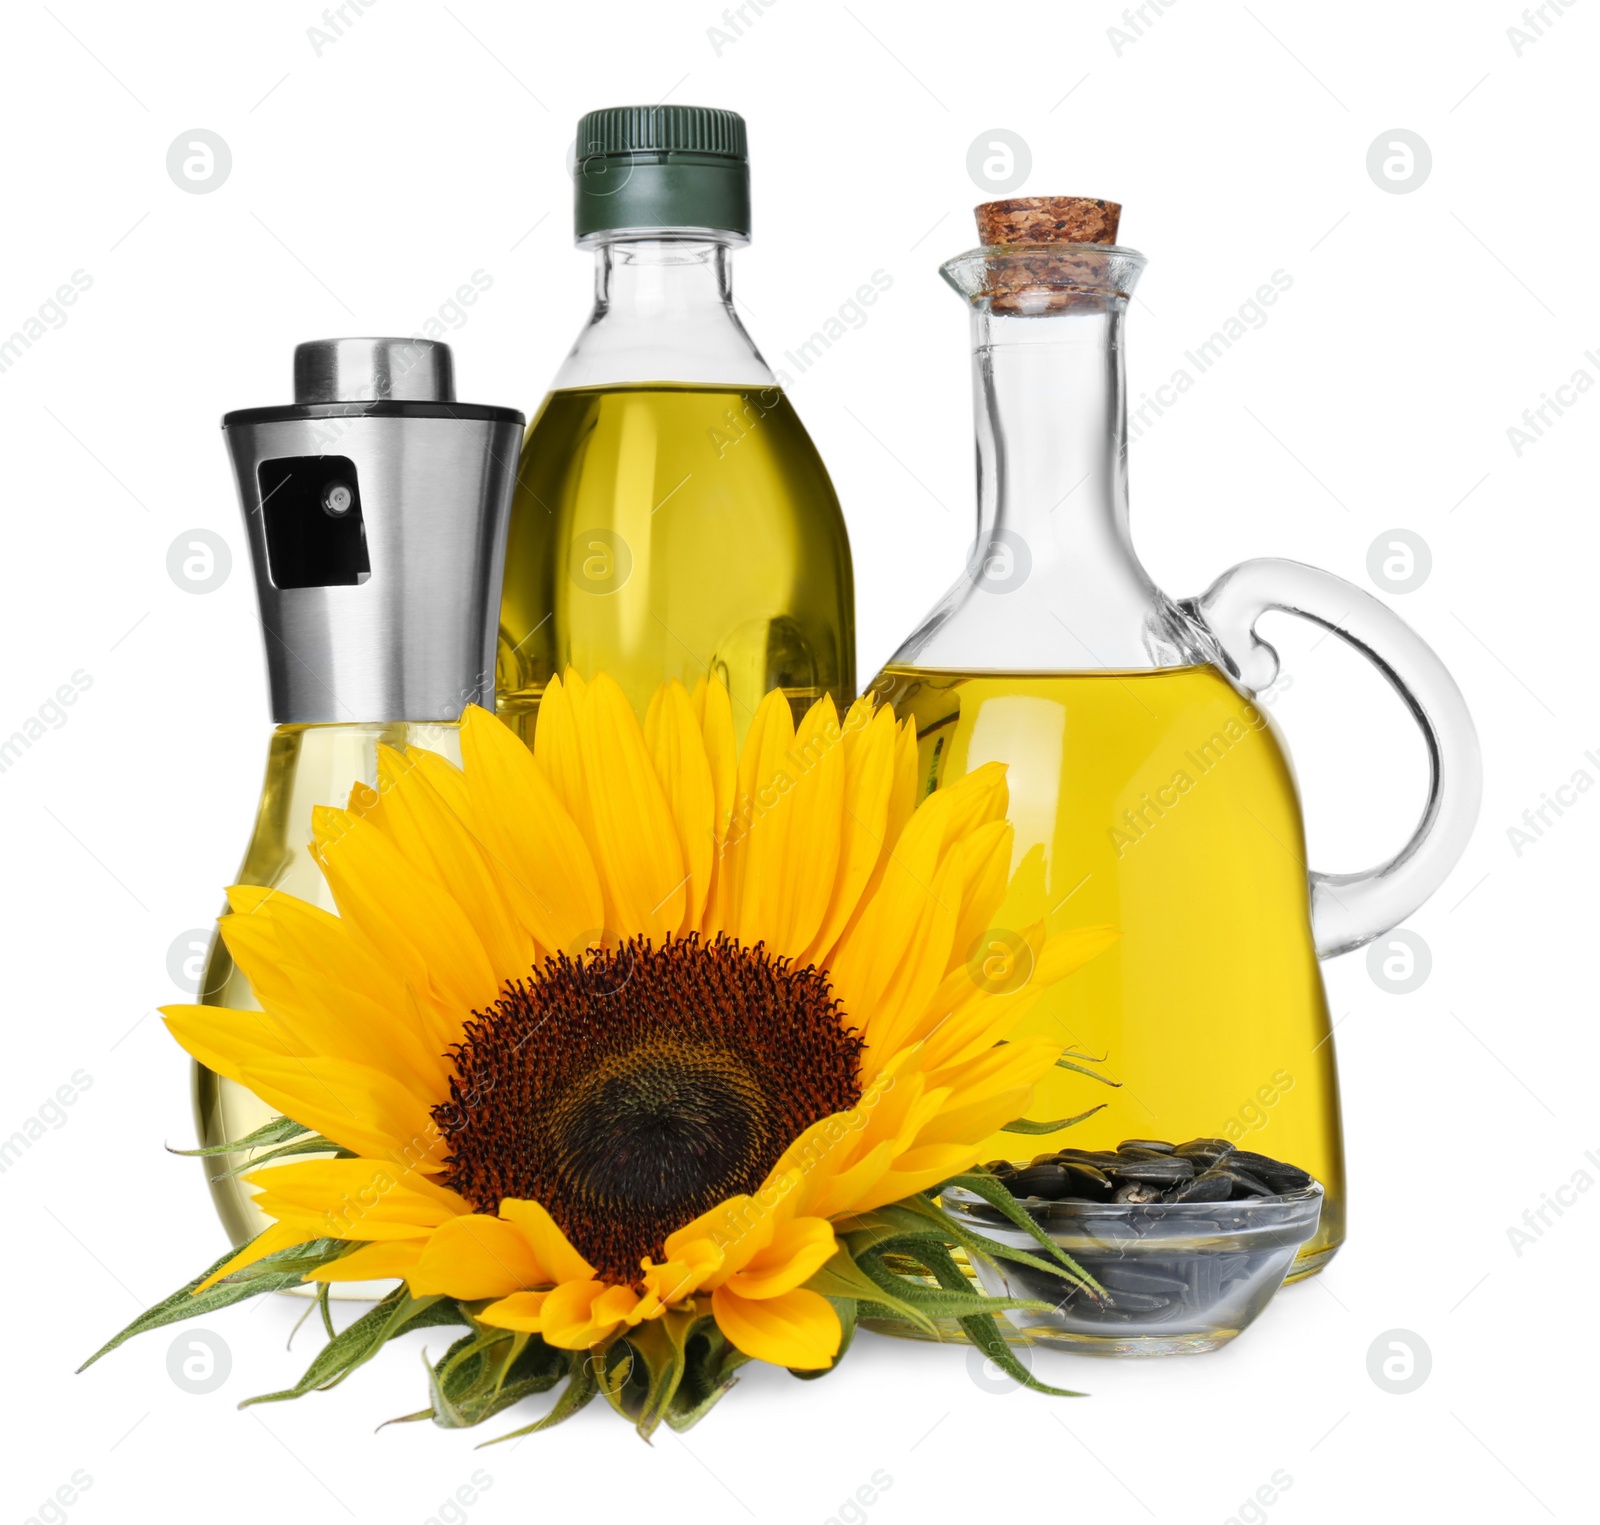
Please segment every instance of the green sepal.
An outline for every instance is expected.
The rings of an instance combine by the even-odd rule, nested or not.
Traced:
[[[751,1359],[731,1344],[711,1317],[698,1320],[686,1343],[684,1372],[675,1395],[664,1416],[669,1427],[680,1434],[691,1428],[737,1383],[736,1370]]]
[[[863,1257],[857,1264],[878,1285],[877,1302],[909,1304],[929,1319],[962,1317],[1012,1309],[1044,1312],[1053,1305],[1039,1300],[994,1297],[972,1290],[972,1281],[956,1267],[958,1282],[930,1288],[924,1281],[897,1273],[883,1262],[884,1253],[892,1251],[905,1255],[933,1271],[933,1261],[951,1261],[946,1245],[933,1234],[904,1234],[884,1243]]]
[[[1057,1388],[1038,1380],[1015,1356],[993,1316],[987,1312],[959,1318],[959,1322],[968,1339],[991,1360],[1021,1385],[1050,1396],[1079,1397],[1084,1395],[1075,1391]],[[968,1283],[966,1276],[947,1251],[937,1250],[924,1257],[924,1263],[942,1287],[952,1292]]]
[[[1094,1286],[1068,1257],[1062,1256],[1060,1261],[1053,1262],[980,1234],[944,1212],[927,1195],[918,1195],[894,1205],[895,1213],[913,1221],[921,1221],[956,1243],[970,1254],[979,1254],[994,1259],[1005,1259],[1060,1278],[1073,1285],[1088,1288]],[[888,1209],[875,1209],[874,1216],[884,1214]]]
[[[1038,1380],[1017,1358],[992,1317],[978,1316],[960,1319],[961,1326],[972,1344],[1022,1386],[1050,1396],[1081,1397],[1085,1395],[1077,1391],[1058,1388]]]
[[[138,1316],[78,1368],[80,1372],[136,1334],[204,1315],[261,1294],[300,1285],[305,1272],[339,1257],[354,1246],[339,1240],[319,1240],[277,1251],[201,1292],[195,1290],[240,1252],[232,1248],[190,1282]]]
[[[1043,1120],[1017,1119],[1003,1125],[1000,1131],[1009,1133],[1027,1135],[1044,1135],[1056,1132],[1079,1123],[1103,1109],[1108,1104],[1100,1103],[1073,1116],[1055,1120]]]
[[[214,1181],[230,1179],[275,1161],[303,1155],[327,1154],[344,1158],[355,1157],[332,1141],[285,1117],[277,1117],[242,1138],[196,1149],[175,1149],[168,1146],[169,1153],[185,1157],[208,1158],[239,1153],[249,1154],[258,1149],[267,1150],[210,1177]]]
[[[278,1161],[298,1156],[317,1155],[339,1158],[355,1158],[353,1154],[340,1148],[321,1136],[314,1137],[279,1146],[209,1177],[213,1181],[233,1179]]]
[[[648,1442],[677,1399],[688,1367],[688,1348],[690,1340],[702,1324],[712,1321],[708,1317],[683,1308],[669,1308],[658,1318],[641,1322],[617,1341],[630,1355],[627,1385],[614,1393],[603,1375],[600,1384],[621,1415],[632,1420],[640,1437]]]
[[[805,1283],[806,1288],[827,1297],[837,1307],[840,1301],[850,1300],[856,1303],[870,1303],[881,1306],[888,1316],[908,1322],[935,1338],[939,1331],[931,1317],[898,1297],[894,1287],[868,1274],[848,1248],[848,1241],[855,1236],[846,1236],[847,1247],[841,1249]]]
[[[248,1398],[239,1403],[239,1408],[297,1398],[313,1390],[325,1390],[338,1385],[349,1373],[370,1360],[385,1343],[410,1329],[445,1323],[466,1322],[457,1304],[438,1295],[416,1298],[403,1287],[396,1289],[324,1345],[298,1382],[289,1388]]]
[[[473,1331],[454,1343],[437,1364],[429,1366],[426,1360],[432,1407],[402,1419],[430,1418],[443,1429],[471,1427],[532,1395],[548,1391],[568,1374],[575,1356],[550,1346],[535,1334],[493,1328],[473,1321]],[[463,1313],[463,1323],[472,1317]]]
[[[1097,1296],[1104,1296],[1104,1289],[1043,1230],[1017,1201],[998,1178],[986,1172],[970,1172],[951,1178],[926,1194],[931,1197],[951,1186],[966,1190],[982,1199],[1030,1236],[1054,1258],[1067,1268],[1082,1285]]]
[[[310,1133],[310,1129],[286,1117],[278,1116],[240,1139],[194,1149],[177,1149],[167,1146],[169,1153],[185,1157],[208,1157],[239,1152],[283,1143]]]
[[[1085,1076],[1105,1085],[1115,1088],[1121,1088],[1122,1082],[1113,1079],[1095,1070],[1090,1069],[1079,1063],[1073,1058],[1064,1055],[1054,1062],[1057,1067]]]
[[[1112,1079],[1097,1070],[1086,1068],[1084,1064],[1077,1061],[1086,1061],[1090,1064],[1099,1064],[1104,1062],[1104,1055],[1100,1058],[1072,1049],[1067,1049],[1055,1061],[1056,1066],[1088,1077],[1113,1088],[1121,1088],[1122,1082]],[[1011,1040],[1001,1039],[1000,1046],[1007,1043]]]
[[[592,1353],[596,1380],[601,1394],[620,1417],[631,1420],[642,1405],[642,1393],[648,1383],[643,1361],[638,1359],[625,1341],[619,1338],[607,1345],[595,1349]]]
[[[571,1352],[573,1359],[570,1378],[550,1411],[537,1421],[484,1443],[479,1449],[555,1427],[585,1407],[598,1393],[599,1387],[596,1377],[593,1358],[582,1353]]]

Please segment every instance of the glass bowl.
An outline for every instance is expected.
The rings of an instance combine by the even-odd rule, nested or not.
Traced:
[[[1100,1296],[1024,1265],[971,1253],[972,1269],[988,1294],[1049,1303],[1049,1310],[1012,1310],[1007,1316],[1027,1341],[1095,1355],[1152,1356],[1210,1351],[1233,1339],[1258,1316],[1287,1275],[1298,1249],[1317,1230],[1324,1190],[1315,1183],[1298,1191],[1240,1201],[1130,1204],[1023,1200],[1020,1204],[1051,1239],[1104,1289]],[[974,1194],[952,1186],[941,1195],[943,1209],[957,1222],[1000,1243],[1043,1254],[1036,1241]]]

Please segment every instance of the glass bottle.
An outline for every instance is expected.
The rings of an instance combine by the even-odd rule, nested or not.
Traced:
[[[731,250],[747,241],[750,224],[744,121],[732,112],[689,106],[592,111],[580,121],[575,179],[577,242],[596,256],[596,306],[529,429],[522,449],[508,541],[497,672],[501,714],[530,740],[543,687],[570,662],[586,675],[603,669],[619,682],[641,712],[660,682],[676,676],[690,686],[712,670],[728,685],[739,737],[768,689],[784,688],[799,714],[825,692],[842,706],[854,695],[854,593],[848,535],[828,474],[795,411],[738,319],[731,292]]]
[[[1199,600],[1171,601],[1138,563],[1129,534],[1123,324],[1143,256],[1115,244],[1118,206],[1084,199],[1027,198],[978,208],[982,247],[949,261],[941,273],[971,305],[979,500],[978,537],[964,574],[888,663],[872,690],[916,722],[924,792],[991,760],[1007,762],[1015,843],[1012,884],[995,924],[969,950],[975,977],[1019,984],[1029,976],[1023,929],[1109,922],[1121,928],[1121,941],[1042,1000],[1025,1026],[1099,1059],[1120,1088],[1091,1096],[1108,1107],[1078,1128],[1029,1143],[1035,1148],[1114,1146],[1124,1138],[1219,1137],[1312,1170],[1327,1190],[1321,1226],[1296,1263],[1299,1276],[1321,1267],[1344,1238],[1343,1152],[1334,1050],[1318,960],[1360,946],[1403,920],[1442,882],[1469,838],[1482,788],[1476,738],[1459,690],[1426,645],[1378,600],[1329,574],[1288,561],[1256,560],[1231,569]],[[1341,636],[1377,663],[1424,729],[1433,769],[1428,804],[1413,837],[1391,861],[1360,875],[1310,873],[1294,777],[1278,730],[1253,698],[1276,678],[1277,656],[1253,631],[1268,609],[1301,614]],[[1086,1106],[1084,1079],[1063,1069],[1042,1086],[1031,1116],[1064,1119]],[[991,1140],[993,1156],[1017,1156],[1016,1135]]]
[[[301,344],[295,354],[295,404],[230,412],[223,422],[250,539],[275,721],[257,819],[235,884],[274,887],[331,911],[333,901],[309,850],[315,806],[345,806],[357,781],[378,787],[378,747],[420,745],[459,762],[459,716],[466,703],[490,703],[494,631],[515,450],[525,421],[518,411],[455,402],[449,347],[426,340],[340,339]],[[201,1144],[209,1146],[244,1138],[276,1114],[250,1091],[196,1063],[194,1097]],[[216,1209],[233,1243],[242,1244],[268,1224],[235,1171],[249,1156],[228,1154],[203,1160]],[[261,1010],[247,981],[214,935],[201,980],[200,1001],[245,1012]],[[262,1042],[271,1042],[271,1024],[262,1017]]]

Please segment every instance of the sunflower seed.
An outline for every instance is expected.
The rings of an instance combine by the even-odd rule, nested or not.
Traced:
[[[1161,1189],[1157,1186],[1136,1180],[1130,1180],[1116,1190],[1113,1201],[1120,1203],[1141,1204],[1159,1202],[1162,1197]]]
[[[1199,1137],[1176,1146],[1160,1140],[1125,1139],[1115,1151],[1064,1148],[1038,1155],[1027,1165],[997,1160],[986,1166],[1019,1197],[1077,1203],[1114,1201],[1140,1204],[1160,1201],[1191,1203],[1238,1201],[1304,1190],[1313,1178],[1300,1168],[1251,1151],[1238,1150],[1226,1139]]]
[[[1208,1202],[1227,1201],[1232,1197],[1233,1184],[1227,1177],[1216,1171],[1209,1171],[1178,1187],[1172,1198],[1177,1202]]]
[[[1194,1162],[1172,1155],[1154,1155],[1148,1158],[1135,1158],[1121,1159],[1105,1168],[1105,1174],[1117,1180],[1134,1180],[1162,1186],[1177,1185],[1194,1179],[1196,1172]]]
[[[1311,1175],[1299,1168],[1250,1151],[1234,1151],[1228,1158],[1228,1164],[1242,1169],[1264,1181],[1276,1192],[1300,1191],[1311,1183]]]
[[[1233,1184],[1234,1190],[1233,1200],[1241,1200],[1249,1196],[1269,1196],[1275,1194],[1272,1187],[1253,1174],[1237,1166],[1231,1158],[1215,1168],[1215,1173],[1220,1174]]]
[[[1064,1165],[1068,1178],[1068,1190],[1073,1196],[1094,1201],[1110,1201],[1116,1186],[1109,1175],[1092,1165],[1078,1164]]]
[[[1176,1153],[1181,1156],[1195,1159],[1208,1166],[1234,1152],[1234,1145],[1224,1139],[1208,1138],[1197,1138],[1177,1146]]]
[[[1005,1182],[1013,1196],[1020,1198],[1033,1197],[1049,1200],[1058,1199],[1066,1193],[1068,1186],[1068,1176],[1064,1168],[1054,1163],[1034,1164],[1018,1171]]]

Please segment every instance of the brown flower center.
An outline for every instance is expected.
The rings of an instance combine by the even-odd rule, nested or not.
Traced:
[[[433,1109],[451,1149],[443,1182],[489,1214],[507,1197],[539,1201],[603,1278],[620,1283],[637,1283],[641,1257],[662,1258],[666,1236],[728,1196],[755,1191],[788,1145],[811,1124],[858,1102],[861,1038],[844,1021],[825,974],[719,936],[709,944],[693,935],[654,947],[644,938],[576,961],[559,954],[525,980],[510,981],[492,1008],[474,1014],[456,1048],[451,1102]]]

